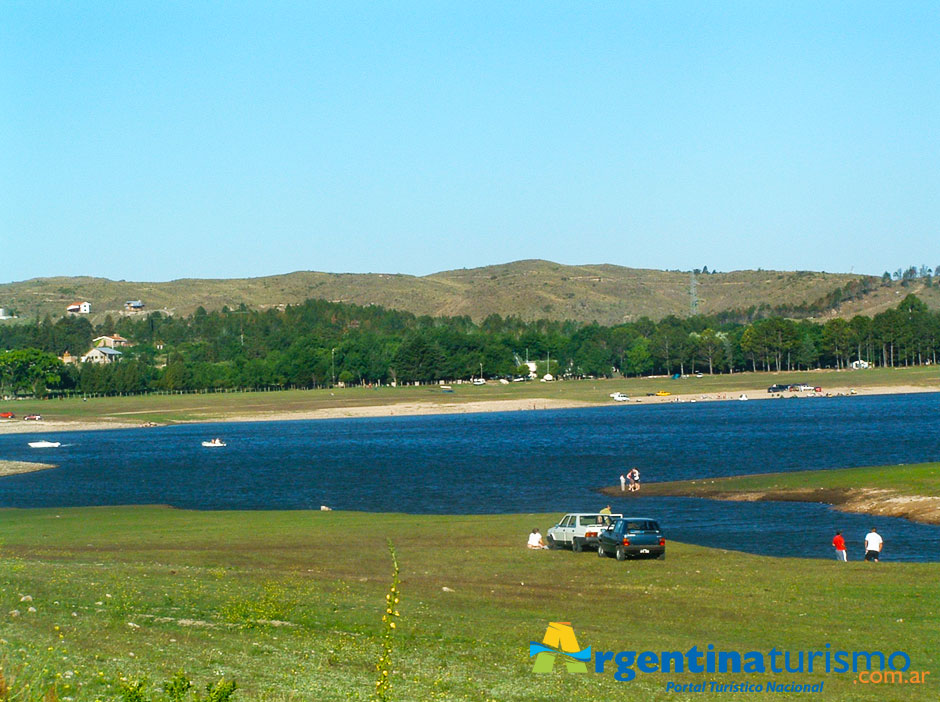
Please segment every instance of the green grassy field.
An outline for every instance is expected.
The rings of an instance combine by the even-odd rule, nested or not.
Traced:
[[[529,640],[541,641],[548,621],[571,621],[581,646],[596,650],[686,651],[693,645],[746,652],[777,650],[904,650],[912,659],[912,669],[933,671],[939,679],[940,564],[876,564],[770,558],[671,543],[666,561],[617,562],[588,553],[526,550],[523,543],[532,526],[549,527],[559,515],[421,516],[327,512],[193,512],[148,507],[0,511],[0,657],[7,680],[32,682],[33,699],[55,681],[60,700],[114,699],[123,680],[150,679],[152,688],[181,668],[200,685],[226,677],[238,681],[240,699],[367,699],[372,692],[381,648],[382,616],[391,570],[385,539],[395,542],[402,570],[400,616],[394,635],[392,700],[701,699],[701,694],[666,693],[665,682],[826,682],[821,700],[937,700],[937,679],[922,685],[859,685],[852,674],[641,674],[632,682],[616,683],[612,673],[568,674],[559,663],[551,674],[534,675],[528,653]],[[753,694],[722,694],[721,699],[753,699]]]
[[[331,408],[348,408],[405,403],[459,404],[480,401],[546,399],[614,405],[608,394],[620,391],[637,398],[662,390],[672,393],[696,395],[750,391],[764,392],[768,386],[780,382],[805,383],[824,388],[843,387],[884,389],[903,385],[940,390],[940,370],[929,366],[905,369],[875,369],[864,371],[823,371],[768,373],[744,373],[685,378],[674,380],[665,377],[567,381],[552,383],[529,382],[504,385],[492,382],[485,386],[453,385],[453,393],[443,393],[438,386],[364,388],[360,387],[269,392],[128,396],[81,399],[29,400],[0,403],[0,408],[13,410],[20,416],[38,412],[48,420],[117,420],[131,422],[160,422],[212,420],[275,412],[299,412]]]
[[[940,462],[923,464],[847,468],[843,469],[760,474],[690,481],[679,481],[644,485],[644,493],[662,495],[684,495],[705,496],[743,492],[772,491],[777,492],[871,489],[890,490],[899,494],[923,496],[940,496]]]

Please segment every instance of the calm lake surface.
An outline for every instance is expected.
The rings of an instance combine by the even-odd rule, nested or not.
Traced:
[[[588,409],[433,416],[191,425],[143,429],[0,436],[0,457],[15,460],[48,460],[60,464],[58,469],[0,479],[0,507],[50,507],[135,504],[163,504],[196,509],[316,509],[325,504],[335,509],[424,513],[541,513],[599,509],[607,500],[593,489],[617,483],[621,472],[636,464],[646,482],[765,472],[940,461],[940,393],[891,396],[601,407]],[[885,560],[940,560],[940,527],[914,524],[905,520],[838,513],[823,505],[796,503],[732,503],[686,498],[632,498],[613,501],[613,510],[658,517],[669,539],[767,554],[830,557],[832,533],[839,527],[847,537],[850,559],[861,557],[863,536],[874,523],[885,538]],[[42,451],[28,448],[27,441],[40,438],[63,441],[62,448]],[[225,449],[204,449],[199,443],[218,435],[229,443]]]

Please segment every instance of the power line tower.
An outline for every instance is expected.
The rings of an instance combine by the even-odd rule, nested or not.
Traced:
[[[694,316],[698,314],[698,306],[699,300],[697,294],[697,288],[698,284],[695,271],[692,271],[690,275],[690,285],[689,289],[690,305],[690,315]]]

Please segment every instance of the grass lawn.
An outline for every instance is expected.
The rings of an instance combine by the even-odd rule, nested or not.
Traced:
[[[381,618],[392,569],[385,539],[394,541],[401,566],[401,616],[394,634],[392,699],[411,700],[701,699],[701,693],[666,693],[666,682],[825,682],[820,700],[937,700],[939,684],[929,677],[924,685],[869,685],[856,683],[854,674],[641,674],[631,682],[617,683],[612,672],[570,675],[559,662],[552,673],[533,675],[527,643],[542,640],[548,621],[571,621],[581,646],[596,650],[686,651],[692,646],[741,651],[824,651],[827,644],[838,650],[906,651],[915,670],[929,670],[940,679],[940,564],[880,564],[772,558],[671,543],[666,561],[617,562],[588,553],[526,550],[523,543],[532,526],[547,528],[559,515],[431,516],[329,512],[191,512],[157,507],[0,510],[0,661],[14,688],[31,680],[34,700],[54,681],[60,699],[88,700],[116,698],[123,679],[148,678],[152,689],[182,667],[200,686],[224,676],[238,681],[240,699],[368,699],[374,686],[383,628]],[[722,699],[754,699],[751,693],[722,693]]]
[[[940,370],[931,366],[905,369],[873,369],[865,371],[822,371],[767,373],[744,373],[685,378],[674,380],[665,377],[566,381],[553,383],[528,382],[503,385],[491,381],[487,386],[453,385],[454,393],[443,393],[437,386],[364,388],[360,387],[294,391],[131,396],[81,399],[29,400],[1,403],[3,410],[12,409],[20,416],[38,412],[48,420],[110,420],[164,422],[220,419],[276,412],[298,412],[338,407],[357,407],[420,402],[444,404],[505,400],[543,399],[610,404],[609,393],[620,392],[636,397],[664,390],[676,395],[764,390],[775,382],[802,383],[824,387],[888,388],[900,385],[940,389]]]

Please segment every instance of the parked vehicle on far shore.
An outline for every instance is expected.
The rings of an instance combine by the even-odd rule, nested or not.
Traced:
[[[599,557],[614,556],[620,561],[630,558],[650,558],[665,559],[666,544],[665,539],[659,526],[655,520],[644,517],[619,518],[611,528],[603,532],[599,536],[597,551]]]
[[[32,414],[24,416],[24,421],[40,421],[43,419],[41,415],[37,414]]]
[[[604,514],[597,512],[590,513],[568,513],[555,525],[546,531],[546,543],[549,548],[557,548],[570,547],[573,551],[578,552],[595,547],[598,542],[600,533],[612,526],[622,515],[618,514]]]
[[[7,411],[8,412],[0,412],[0,419],[11,419],[15,418],[15,413]]]

